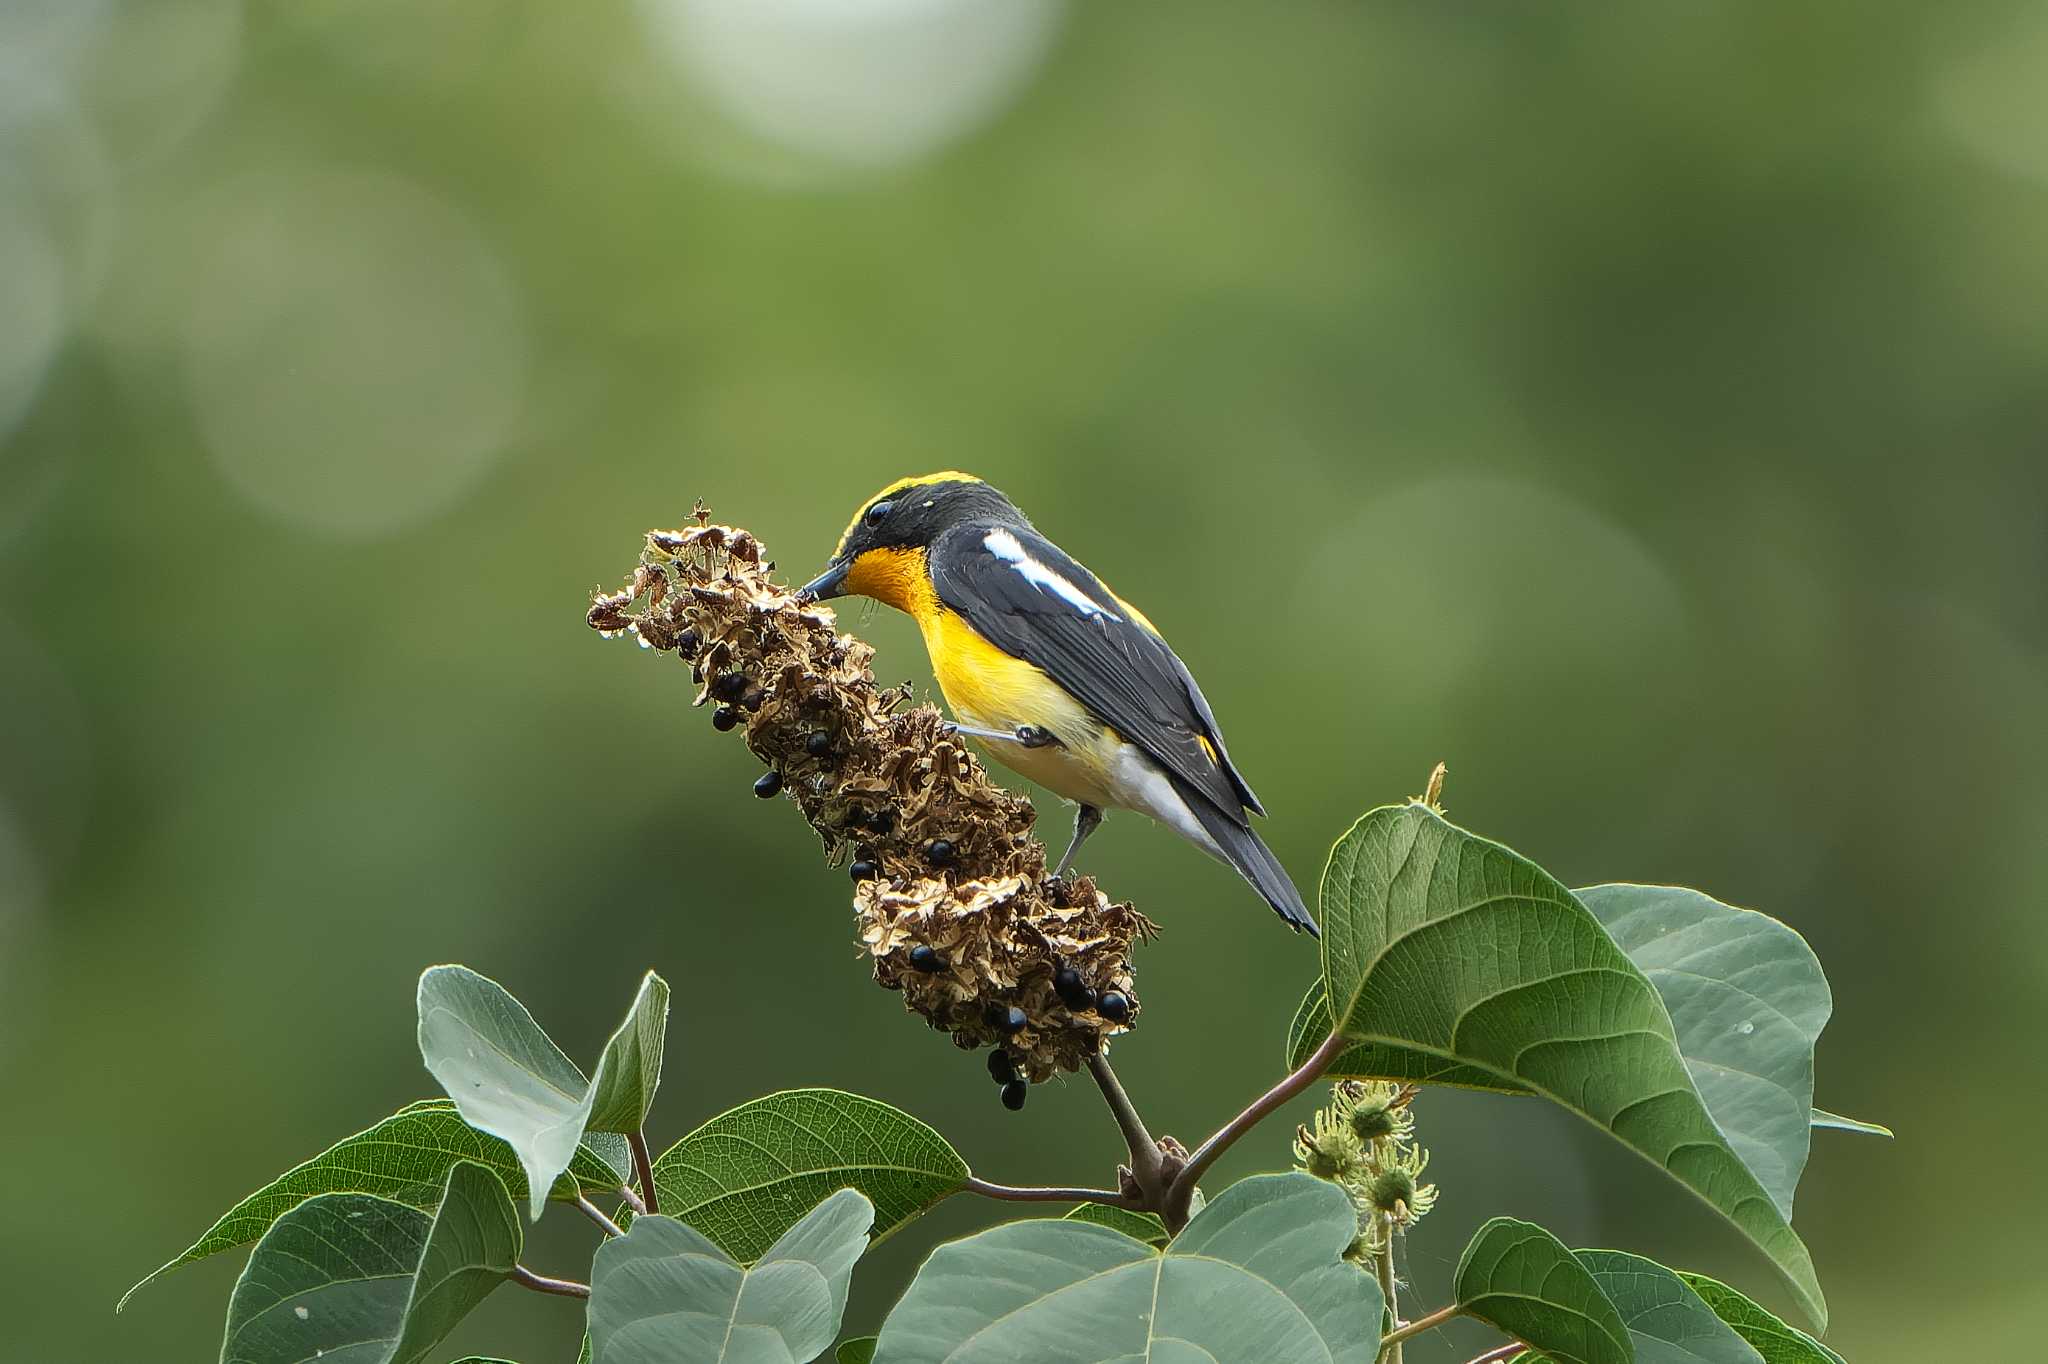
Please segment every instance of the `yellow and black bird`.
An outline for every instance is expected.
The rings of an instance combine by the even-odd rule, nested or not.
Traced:
[[[866,502],[850,523],[825,571],[801,590],[810,600],[860,594],[901,610],[916,620],[958,731],[985,741],[1003,764],[1079,805],[1074,836],[1054,875],[1063,875],[1108,808],[1143,812],[1236,869],[1291,927],[1316,934],[1317,928],[1288,874],[1250,826],[1249,814],[1265,811],[1231,761],[1214,714],[1192,675],[1142,612],[1109,590],[1096,576],[1038,532],[1009,498],[977,477],[950,471],[897,481]]]

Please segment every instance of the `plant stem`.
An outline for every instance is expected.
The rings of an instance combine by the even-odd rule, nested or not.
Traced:
[[[1110,1066],[1105,1053],[1099,1052],[1088,1060],[1088,1067],[1107,1101],[1125,1139],[1131,1159],[1130,1170],[1144,1199],[1143,1206],[1163,1215],[1167,1190],[1161,1177],[1161,1152]]]
[[[1287,1076],[1209,1138],[1189,1157],[1169,1192],[1168,1205],[1179,1213],[1161,1211],[1171,1228],[1177,1215],[1183,1222],[1196,1183],[1209,1167],[1237,1141],[1267,1116],[1312,1085],[1342,1051],[1345,1041],[1340,1033],[1334,1031],[1299,1068]]]
[[[1121,1192],[1095,1189],[1068,1187],[1012,1186],[997,1184],[969,1175],[962,1187],[963,1191],[998,1200],[1017,1201],[1092,1202],[1139,1211],[1140,1205]]]
[[[509,1277],[510,1281],[530,1290],[546,1294],[586,1299],[592,1295],[590,1286],[576,1281],[553,1278],[537,1274],[522,1265],[515,1265]]]
[[[1377,1272],[1390,1321],[1397,1330],[1402,1324],[1398,1308],[1397,1283],[1394,1261],[1394,1229],[1392,1218],[1388,1216],[1384,1243],[1377,1258]],[[1378,1364],[1402,1364],[1402,1346],[1397,1340],[1383,1346]]]
[[[644,1206],[636,1211],[647,1213],[659,1213],[659,1204],[652,1164],[643,1129],[629,1134],[628,1139],[634,1160],[636,1176]]]
[[[1496,1348],[1468,1362],[1468,1364],[1502,1364],[1530,1348],[1524,1343],[1517,1340]]]
[[[577,1206],[610,1237],[622,1237],[625,1233],[616,1223],[579,1191],[576,1201]]]
[[[648,1210],[640,1195],[631,1184],[621,1184],[618,1189],[618,1193],[633,1211],[636,1216],[646,1214]]]
[[[1382,1346],[1398,1346],[1400,1342],[1444,1324],[1462,1314],[1462,1307],[1454,1303],[1407,1324],[1398,1326],[1383,1338]]]

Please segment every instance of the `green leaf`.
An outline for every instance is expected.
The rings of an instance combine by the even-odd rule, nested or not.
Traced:
[[[660,1079],[671,991],[665,981],[651,970],[645,975],[628,1016],[606,1045],[596,1072],[586,1130],[626,1134],[641,1132]]]
[[[1769,1364],[1846,1364],[1841,1356],[1806,1333],[1786,1323],[1739,1292],[1710,1277],[1681,1271],[1678,1277],[1695,1292],[1715,1315],[1735,1330]]]
[[[432,1219],[404,1204],[360,1194],[327,1194],[308,1200],[278,1220],[260,1241],[232,1292],[221,1364],[298,1364],[320,1358],[352,1364],[417,1364],[515,1267],[523,1242],[519,1218],[502,1181],[484,1166],[464,1161],[452,1166],[440,1208]]]
[[[1084,1203],[1065,1214],[1065,1220],[1079,1221],[1110,1228],[1154,1247],[1164,1246],[1172,1237],[1157,1214],[1095,1203]]]
[[[1613,1304],[1633,1339],[1637,1364],[1762,1364],[1761,1357],[1741,1336],[1719,1318],[1675,1272],[1643,1257],[1609,1250],[1578,1250],[1573,1253]],[[1549,1357],[1527,1353],[1517,1359],[1533,1364]]]
[[[667,984],[651,972],[645,977],[628,1017],[606,1046],[597,1082],[590,1084],[507,990],[465,966],[434,966],[422,974],[418,989],[419,1043],[424,1061],[469,1124],[504,1139],[517,1155],[528,1178],[530,1216],[537,1219],[546,1199],[543,1192],[566,1169],[587,1129],[637,1132],[658,1081],[669,994]]]
[[[1785,1216],[1790,1217],[1794,1189],[1807,1157],[1811,1126],[1890,1136],[1887,1129],[1811,1109],[1814,1045],[1831,1011],[1831,996],[1817,960],[1796,932],[1766,915],[1725,905],[1694,890],[1611,884],[1574,892],[1656,989],[1672,1019],[1678,1047],[1712,1118]],[[1397,1047],[1362,1044],[1347,1049],[1327,1072],[1334,1076],[1367,1076],[1521,1093],[1527,1090],[1484,1072]],[[1290,1066],[1299,1066],[1329,1032],[1328,1015],[1320,983],[1306,996],[1289,1029]]]
[[[1325,999],[1347,1035],[1373,1048],[1373,1059],[1401,1060],[1396,1053],[1418,1053],[1451,1082],[1485,1073],[1497,1087],[1518,1088],[1547,1097],[1601,1127],[1678,1179],[1750,1237],[1782,1272],[1816,1322],[1826,1322],[1826,1307],[1807,1250],[1764,1185],[1711,1117],[1679,1048],[1672,1019],[1653,985],[1572,893],[1519,854],[1450,825],[1430,808],[1413,804],[1370,811],[1336,844],[1324,874],[1322,901]],[[1399,1068],[1387,1072],[1401,1078],[1434,1079]]]
[[[783,1364],[822,1355],[838,1334],[853,1266],[865,1249],[874,1209],[859,1192],[844,1188],[816,1206],[781,1237],[751,1269],[741,1267],[698,1231],[663,1214],[638,1216],[624,1237],[605,1242],[596,1253],[588,1315],[593,1364],[647,1364],[652,1361],[687,1360],[695,1364]]]
[[[167,1272],[219,1252],[254,1243],[279,1218],[311,1197],[340,1191],[368,1194],[430,1212],[439,1205],[448,1171],[458,1160],[471,1160],[492,1169],[519,1201],[527,1197],[526,1177],[507,1143],[469,1127],[447,1098],[417,1102],[292,1169],[238,1202],[188,1248],[129,1289],[115,1310],[119,1311],[141,1288]],[[630,1155],[622,1138],[593,1133],[550,1192],[552,1198],[572,1202],[578,1192],[616,1191],[630,1169]]]
[[[877,1364],[1009,1364],[1013,1361],[1071,1359],[1259,1361],[1263,1364],[1371,1364],[1378,1351],[1382,1298],[1373,1276],[1341,1257],[1358,1232],[1351,1200],[1336,1185],[1298,1173],[1251,1177],[1222,1192],[1161,1253],[1110,1228],[1064,1218],[1014,1222],[941,1247],[929,1257],[882,1327]]]
[[[874,1358],[878,1337],[869,1336],[850,1339],[840,1344],[835,1352],[836,1364],[870,1364]]]
[[[1455,1276],[1455,1299],[1462,1310],[1564,1364],[1630,1364],[1635,1357],[1633,1341],[1617,1310],[1585,1266],[1550,1233],[1532,1224],[1501,1216],[1482,1226],[1465,1249]]]
[[[969,1173],[965,1162],[937,1132],[919,1120],[877,1100],[829,1089],[800,1089],[765,1096],[714,1117],[676,1143],[653,1164],[662,1212],[695,1228],[740,1262],[751,1262],[831,1190],[857,1188],[873,1205],[876,1242],[960,1187]]]
[[[1816,1128],[1838,1130],[1893,1139],[1895,1135],[1891,1129],[1882,1125],[1851,1118],[1814,1108],[1811,1115],[1811,1125]]]
[[[592,1096],[586,1079],[512,995],[495,982],[463,966],[449,965],[429,968],[420,978],[417,995],[419,1046],[426,1065],[471,1125],[505,1140],[519,1158],[528,1178],[530,1216],[538,1219],[548,1189],[569,1164],[582,1135]]]
[[[1726,905],[1697,891],[1677,887],[1617,884],[1590,887],[1574,893],[1655,987],[1669,1014],[1693,1082],[1734,1152],[1758,1179],[1783,1217],[1792,1217],[1794,1192],[1808,1157],[1811,1137],[1815,1045],[1832,1012],[1832,996],[1818,961],[1798,933],[1766,915]]]

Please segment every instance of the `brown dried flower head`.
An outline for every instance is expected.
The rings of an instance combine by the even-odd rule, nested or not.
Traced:
[[[700,506],[697,526],[649,533],[639,564],[623,590],[594,597],[587,622],[606,636],[635,633],[644,647],[673,652],[692,665],[699,689],[695,704],[721,703],[723,723],[744,723],[744,738],[823,840],[828,861],[866,863],[854,895],[857,934],[873,962],[874,979],[964,1048],[999,1044],[1033,1082],[1076,1068],[1127,1027],[1138,1012],[1129,957],[1132,944],[1156,931],[1131,905],[1112,902],[1085,876],[1049,883],[1045,848],[1032,834],[1035,811],[1028,800],[996,784],[932,705],[909,708],[909,687],[879,688],[871,671],[872,647],[835,629],[835,614],[773,581],[759,541],[746,530],[712,524]],[[1090,1002],[1113,990],[1129,1001],[1121,1019],[1106,1018]]]

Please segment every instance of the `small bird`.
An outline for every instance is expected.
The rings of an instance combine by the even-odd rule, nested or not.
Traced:
[[[1005,495],[973,475],[948,471],[896,481],[866,502],[848,525],[826,570],[799,592],[808,601],[860,594],[903,611],[917,622],[957,732],[980,739],[1007,766],[1079,806],[1072,840],[1053,875],[1063,877],[1109,808],[1141,811],[1236,869],[1292,928],[1317,934],[1317,927],[1288,874],[1250,826],[1249,814],[1265,811],[1229,757],[1217,720],[1191,673],[1144,614],[1041,534]]]

